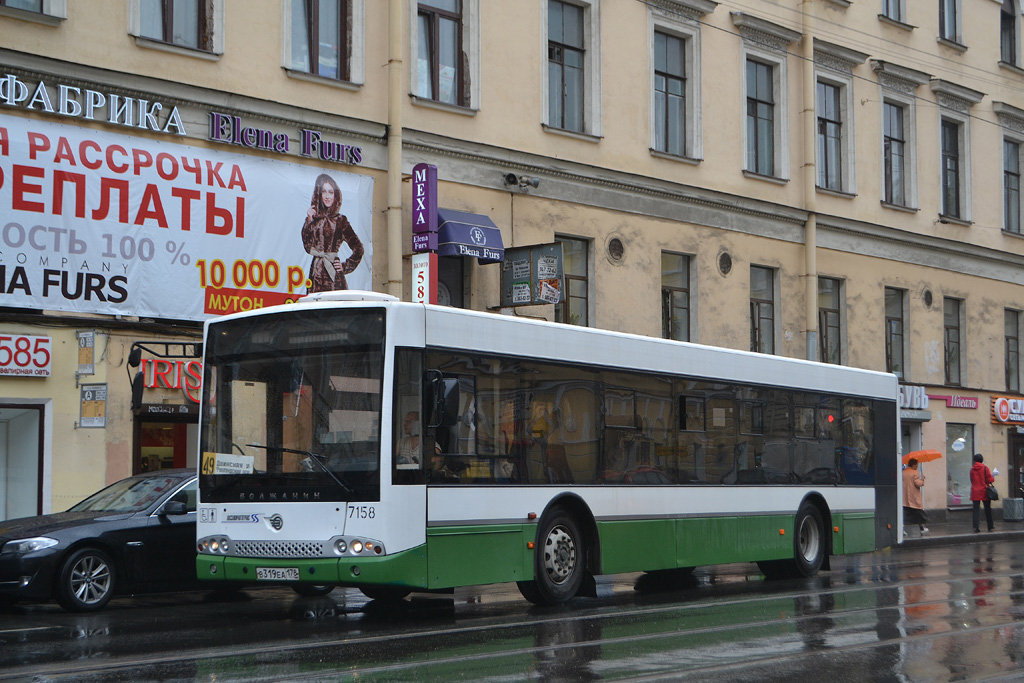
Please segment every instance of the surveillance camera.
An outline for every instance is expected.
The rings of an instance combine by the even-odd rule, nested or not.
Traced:
[[[528,185],[534,188],[539,188],[540,179],[536,177],[532,177],[522,176],[519,181],[520,185],[524,187]]]
[[[516,174],[512,173],[507,173],[504,177],[504,184],[511,186],[518,186],[520,182],[519,178]]]

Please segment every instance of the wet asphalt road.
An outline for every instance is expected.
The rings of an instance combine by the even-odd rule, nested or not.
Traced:
[[[764,581],[751,563],[698,569],[693,578],[682,583],[639,574],[598,578],[598,598],[581,598],[560,608],[537,608],[524,601],[513,584],[457,590],[453,596],[415,596],[396,608],[368,601],[355,589],[337,589],[326,598],[301,598],[285,587],[246,591],[226,599],[200,592],[116,599],[100,614],[67,614],[54,604],[17,606],[0,611],[0,681],[522,681],[675,680],[690,681],[903,681],[1018,680],[1024,678],[1024,547],[1013,540],[943,547],[913,548],[832,559],[832,570],[810,580]]]

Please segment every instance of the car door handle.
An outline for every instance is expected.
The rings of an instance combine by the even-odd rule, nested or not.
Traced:
[[[143,542],[137,541],[132,541],[125,544],[128,546],[137,547],[141,547],[144,545]]]

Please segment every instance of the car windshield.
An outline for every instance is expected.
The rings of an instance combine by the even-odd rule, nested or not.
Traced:
[[[151,476],[147,477],[124,479],[96,493],[69,509],[71,511],[135,512],[145,510],[158,500],[166,493],[181,483],[180,478],[169,476]]]

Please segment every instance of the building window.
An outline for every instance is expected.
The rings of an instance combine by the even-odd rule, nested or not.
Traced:
[[[589,241],[581,239],[556,236],[555,240],[562,244],[563,269],[565,284],[562,301],[555,306],[555,321],[582,326],[589,326],[589,294],[588,257]]]
[[[774,269],[751,265],[750,272],[750,306],[751,328],[751,351],[771,354],[775,353],[774,340],[774,307],[775,303],[774,294]]]
[[[945,383],[952,386],[961,386],[962,345],[962,300],[950,298],[944,298],[944,349]]]
[[[346,43],[349,32],[350,14],[347,1],[339,0],[292,0],[290,23],[290,67],[296,70],[331,79],[349,80],[349,49]]]
[[[819,354],[821,362],[835,364],[842,364],[841,290],[841,280],[830,278],[818,277],[818,319],[820,338]]]
[[[417,19],[417,96],[457,106],[466,106],[467,100],[464,91],[464,52],[462,46],[462,4],[460,0],[420,0]]]
[[[690,306],[690,256],[662,251],[661,259],[662,271],[662,338],[689,341],[691,311]]]
[[[67,17],[67,0],[0,0],[0,14],[36,23],[55,26]]]
[[[585,67],[584,12],[583,8],[556,0],[550,0],[548,7],[548,93],[549,115],[548,122],[551,126],[577,132],[584,131],[584,71]]]
[[[904,121],[905,111],[903,107],[890,102],[884,102],[883,156],[884,176],[884,202],[900,206],[905,206],[907,202],[906,183],[906,141],[904,129]]]
[[[1004,139],[1003,149],[1004,167],[1004,223],[1003,230],[1017,234],[1021,234],[1021,203],[1020,180],[1020,143]]]
[[[196,50],[211,51],[212,47],[210,28],[210,16],[206,2],[199,0],[140,0],[141,22],[141,37]]]
[[[905,325],[904,302],[906,294],[904,290],[885,287],[885,337],[886,371],[892,373],[905,380],[907,376],[905,369]]]
[[[1020,393],[1020,311],[1005,308],[1004,313],[1005,357],[1005,371],[1007,391]]]
[[[958,122],[944,118],[941,122],[941,181],[942,203],[941,211],[944,216],[956,218],[961,218],[961,152],[960,137],[961,127]]]
[[[180,51],[222,54],[224,45],[224,0],[129,0],[129,33],[137,38],[136,44],[143,47],[153,47],[173,52]]]
[[[960,36],[960,0],[939,0],[939,37],[944,40],[956,43],[961,43]]]
[[[746,64],[747,94],[746,130],[747,134],[747,170],[767,176],[775,175],[775,135],[774,70],[773,66],[748,59]]]
[[[1000,18],[1000,58],[1003,63],[1014,65],[1018,65],[1018,53],[1019,49],[1018,32],[1019,26],[1018,22],[1020,13],[1017,8],[1017,0],[1003,0]]]
[[[818,149],[818,187],[838,191],[843,189],[842,119],[841,90],[839,85],[818,81],[817,86],[817,119],[818,129],[817,133]]]
[[[681,156],[686,156],[686,68],[685,43],[682,38],[655,31],[654,65],[655,121],[655,150]]]
[[[882,16],[901,23],[906,23],[905,18],[905,0],[882,0]]]

